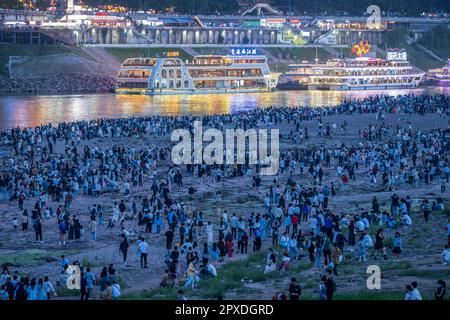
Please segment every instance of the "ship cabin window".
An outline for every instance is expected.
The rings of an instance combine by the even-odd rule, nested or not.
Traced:
[[[164,60],[163,66],[177,66],[181,65],[181,64],[179,60],[171,59],[168,59]]]
[[[118,78],[143,78],[147,79],[149,78],[151,74],[151,70],[121,70],[119,73]]]
[[[258,59],[252,58],[249,58],[245,59],[236,59],[235,58],[234,63],[241,64],[250,64],[265,63],[265,59]]]
[[[118,85],[119,88],[147,88],[148,85],[147,82],[119,82]]]
[[[227,65],[231,65],[232,63],[232,59],[230,58],[225,58],[222,56],[202,56],[198,57],[193,58],[193,64],[196,65],[222,65],[220,66]]]
[[[125,66],[154,66],[156,62],[156,60],[155,59],[147,58],[130,58],[132,59],[128,59],[122,64]]]

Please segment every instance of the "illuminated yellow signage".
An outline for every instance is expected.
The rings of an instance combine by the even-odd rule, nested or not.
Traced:
[[[179,57],[179,51],[169,51],[171,52],[167,52],[166,55],[168,57]]]

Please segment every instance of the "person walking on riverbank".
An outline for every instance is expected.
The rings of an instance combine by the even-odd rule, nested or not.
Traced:
[[[122,254],[123,262],[125,265],[127,258],[127,256],[129,245],[127,238],[124,236],[123,235],[119,248],[119,252],[123,253]]]
[[[230,237],[226,242],[226,250],[228,257],[229,261],[231,261],[233,256],[234,248],[234,243],[232,238]]]
[[[45,276],[44,279],[43,285],[47,296],[47,300],[50,300],[53,294],[54,297],[55,296],[57,295],[56,291],[53,286],[52,282],[50,281],[48,276]]]
[[[147,264],[148,252],[148,244],[146,243],[144,238],[140,238],[141,242],[138,245],[138,250],[140,254],[140,260],[141,268],[148,268]]]
[[[97,239],[97,222],[95,219],[91,219],[90,224],[90,243],[91,247],[94,247]]]
[[[40,219],[37,219],[34,223],[33,228],[35,232],[36,241],[42,242],[42,225]]]

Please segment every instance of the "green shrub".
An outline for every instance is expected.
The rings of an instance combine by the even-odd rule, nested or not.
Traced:
[[[46,260],[54,260],[58,259],[62,254],[67,255],[76,252],[71,250],[63,251],[52,251],[37,249],[30,249],[7,254],[0,255],[0,265],[8,264],[12,265],[21,266],[31,266],[38,265],[49,262]]]
[[[394,239],[392,237],[388,237],[388,238],[384,240],[384,246],[390,249],[392,249],[394,244]]]

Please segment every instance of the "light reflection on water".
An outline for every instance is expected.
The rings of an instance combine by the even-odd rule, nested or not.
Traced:
[[[96,95],[36,96],[14,97],[0,97],[0,129],[9,128],[16,126],[25,127],[35,126],[45,123],[52,123],[103,118],[113,118],[162,114],[169,115],[192,114],[206,114],[231,113],[272,106],[324,106],[337,104],[344,99],[355,98],[363,98],[370,95],[385,94],[387,91],[369,91],[349,92],[327,91],[279,91],[270,93],[214,94],[188,95],[151,96],[102,94]],[[422,88],[410,90],[392,90],[387,93],[391,95],[408,94],[406,93],[420,94],[428,92],[433,93],[450,93],[450,88]]]

